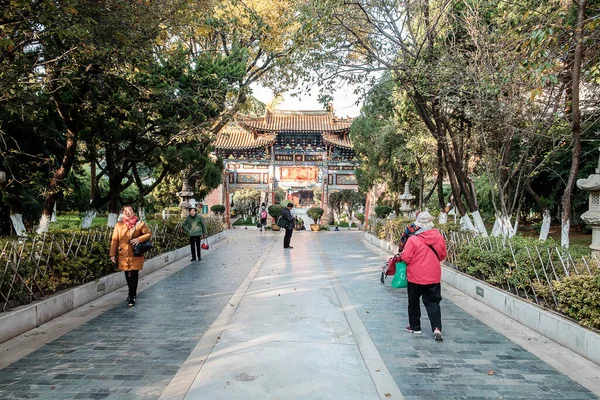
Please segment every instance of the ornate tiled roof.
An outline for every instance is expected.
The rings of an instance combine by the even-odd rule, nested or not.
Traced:
[[[270,133],[259,134],[255,135],[255,134],[234,123],[228,124],[220,131],[214,144],[214,148],[221,150],[254,149],[271,145],[275,139],[275,135]]]
[[[329,134],[325,133],[322,136],[323,140],[327,143],[331,144],[335,146],[349,149],[353,149],[353,146],[350,140],[347,135],[342,136],[333,134]]]
[[[327,111],[289,111],[277,110],[275,111],[267,111],[266,116],[258,118],[245,118],[240,120],[240,124],[248,129],[262,131],[287,131],[310,132],[336,132],[349,130],[352,123],[352,119],[347,119],[337,118]]]

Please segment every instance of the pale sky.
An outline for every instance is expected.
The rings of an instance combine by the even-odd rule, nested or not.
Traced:
[[[362,102],[358,105],[355,104],[359,96],[353,93],[353,88],[347,85],[336,90],[332,95],[333,99],[334,114],[339,117],[356,117],[359,115]],[[323,106],[317,101],[318,93],[318,87],[308,91],[304,96],[292,97],[290,91],[283,94],[284,101],[275,108],[281,110],[323,110]],[[263,87],[254,83],[251,87],[253,91],[253,96],[262,102],[266,104],[270,103],[273,98],[273,92],[269,89]]]

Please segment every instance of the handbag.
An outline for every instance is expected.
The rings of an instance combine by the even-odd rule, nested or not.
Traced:
[[[139,242],[137,245],[133,246],[133,250],[134,256],[143,256],[145,253],[154,248],[154,247],[150,240],[148,240],[144,242]],[[135,230],[136,230],[139,223],[134,227],[132,234],[132,239],[134,238]]]
[[[145,253],[154,248],[154,247],[150,240],[147,241],[138,243],[138,244],[133,247],[134,255],[135,256],[143,256]]]
[[[400,263],[401,258],[400,254],[397,254],[392,257],[384,264],[382,268],[382,272],[380,277],[380,281],[382,284],[385,283],[385,279],[389,276],[391,275],[395,275],[396,271],[396,265],[399,261]]]
[[[205,238],[203,243],[201,244],[201,248],[204,250],[209,250],[209,246],[207,238]]]
[[[407,277],[407,264],[403,261],[401,261],[396,264],[396,272],[392,281],[390,285],[394,288],[405,288],[408,286]]]

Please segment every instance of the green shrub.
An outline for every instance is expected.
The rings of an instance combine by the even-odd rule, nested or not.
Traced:
[[[281,216],[283,208],[284,207],[278,204],[274,204],[267,207],[269,208],[267,209],[270,216],[274,218],[276,220]]]
[[[307,214],[314,222],[314,224],[317,224],[324,213],[323,209],[319,207],[313,207],[308,209]]]
[[[223,205],[217,204],[212,206],[211,207],[211,211],[216,214],[218,215],[222,214],[226,211],[226,207]]]
[[[558,306],[558,310],[568,316],[578,321],[583,325],[600,330],[600,273],[597,269],[595,275],[583,275],[579,276],[573,275],[553,282],[553,289],[557,298]]]
[[[361,213],[357,213],[356,216],[356,217],[360,222],[364,224],[365,220],[365,215]]]
[[[394,210],[390,207],[385,205],[377,205],[374,210],[378,218],[387,218],[387,216]]]
[[[357,227],[356,223],[352,222],[350,226],[352,228],[356,228]]]
[[[98,279],[116,271],[116,266],[108,259],[112,230],[105,226],[100,228],[61,230],[47,234],[45,240],[41,241],[39,237],[31,237],[19,243],[12,238],[0,238],[0,247],[6,251],[0,255],[0,265],[7,265],[9,253],[11,258],[10,263],[15,262],[17,253],[21,259],[19,266],[19,273],[22,278],[12,282],[13,274],[8,273],[0,274],[0,304],[8,297],[10,307],[22,304],[27,304],[33,299],[26,287],[31,287],[37,298],[71,287]],[[154,249],[147,254],[147,258],[189,245],[188,236],[183,232],[180,221],[168,221],[148,221],[148,225],[153,234],[152,241]],[[210,236],[223,231],[223,225],[218,217],[203,218]],[[75,245],[69,250],[71,243]]]

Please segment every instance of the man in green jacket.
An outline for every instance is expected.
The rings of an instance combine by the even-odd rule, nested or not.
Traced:
[[[207,237],[207,230],[202,217],[197,212],[196,208],[193,207],[189,209],[189,213],[182,225],[184,231],[189,235],[189,239],[192,257],[191,261],[201,260],[201,240]],[[197,259],[196,256],[196,251],[197,253]]]

